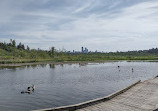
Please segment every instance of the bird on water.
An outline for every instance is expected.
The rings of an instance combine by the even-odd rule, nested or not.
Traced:
[[[27,87],[27,91],[21,91],[21,94],[27,93],[30,94],[32,90],[34,93],[35,87],[34,85],[31,86]]]
[[[132,72],[134,72],[134,69],[132,67]]]

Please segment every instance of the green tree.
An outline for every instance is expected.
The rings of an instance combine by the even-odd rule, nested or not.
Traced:
[[[16,41],[14,40],[12,40],[12,46],[15,47],[16,47]]]
[[[21,41],[17,47],[18,49],[22,49],[25,50],[25,47],[23,43],[22,45]]]
[[[55,51],[55,47],[51,47],[50,50],[50,57],[54,57]]]

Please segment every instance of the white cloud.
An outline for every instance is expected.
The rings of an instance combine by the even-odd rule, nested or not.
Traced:
[[[80,50],[80,46],[85,46],[91,50],[95,51],[96,49],[100,51],[118,51],[116,50],[124,51],[131,50],[146,49],[156,47],[158,32],[157,33],[158,25],[157,21],[158,15],[155,13],[158,13],[158,5],[158,1],[150,2],[152,1],[142,2],[127,6],[121,1],[113,1],[113,4],[111,1],[87,0],[83,2],[79,1],[75,4],[73,3],[71,7],[62,8],[57,11],[49,7],[45,6],[44,9],[40,8],[41,4],[36,8],[28,10],[25,6],[26,2],[21,2],[17,4],[12,2],[5,2],[4,0],[0,6],[2,5],[0,13],[3,16],[0,18],[0,22],[1,28],[0,35],[13,35],[16,40],[29,44],[34,48],[39,48],[47,49],[53,45],[57,48],[61,48],[63,47],[69,50]],[[1,40],[7,40],[6,36],[4,37],[0,37]],[[12,4],[15,4],[20,7],[14,9],[15,5],[13,7]],[[49,0],[47,2],[41,3],[46,5]],[[34,1],[29,0],[30,3]],[[98,7],[102,7],[101,9]],[[130,1],[127,2],[131,3]]]

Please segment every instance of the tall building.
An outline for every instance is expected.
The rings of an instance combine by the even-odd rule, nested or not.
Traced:
[[[81,53],[88,53],[88,49],[85,47],[86,48],[82,47],[81,48]]]
[[[84,49],[85,48],[81,47],[81,52],[84,53]]]
[[[85,51],[83,52],[88,53],[88,50],[85,46]]]

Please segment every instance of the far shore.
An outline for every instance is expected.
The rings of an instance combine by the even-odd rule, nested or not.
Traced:
[[[37,62],[33,62],[29,63],[31,62],[21,63],[12,63],[0,64],[0,67],[17,67],[29,65],[33,65],[44,64],[52,64],[56,65],[65,64],[80,64],[95,63],[99,63],[114,62],[124,62],[122,61],[131,62],[158,62],[158,60],[99,60],[95,61],[64,61],[60,62],[48,61]]]

